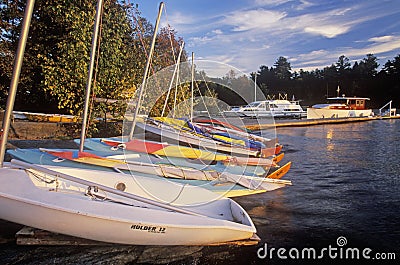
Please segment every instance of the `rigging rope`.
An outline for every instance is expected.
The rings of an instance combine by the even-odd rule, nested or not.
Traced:
[[[146,44],[145,44],[142,32],[143,26],[137,18],[135,14],[132,11],[131,15],[134,21],[134,26],[135,24],[137,34],[143,50],[146,60],[148,60],[149,56],[148,52],[147,51]],[[150,68],[153,75],[155,74],[155,70],[154,69],[151,60],[150,63]],[[133,9],[137,12],[135,13],[139,13],[139,12],[137,7]],[[165,9],[165,4],[164,7]]]
[[[166,19],[167,26],[169,37],[171,48],[172,49],[173,61],[175,62],[177,61],[175,57],[175,52],[172,39],[171,28],[169,22],[167,10],[165,5],[164,7],[164,11]]]

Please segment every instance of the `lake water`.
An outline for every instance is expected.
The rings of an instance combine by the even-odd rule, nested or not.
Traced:
[[[276,129],[279,140],[284,146],[285,159],[281,163],[292,161],[292,168],[284,178],[292,180],[293,185],[279,190],[235,199],[248,211],[257,226],[258,234],[262,240],[259,245],[248,247],[208,247],[201,249],[189,248],[185,250],[195,253],[184,260],[172,264],[278,264],[315,262],[320,264],[321,260],[288,258],[290,249],[312,248],[316,250],[318,256],[321,250],[330,246],[346,251],[347,248],[370,249],[369,257],[379,253],[396,253],[397,263],[400,257],[400,120],[377,120],[368,122],[302,127],[289,127]],[[14,264],[46,264],[50,262],[87,264],[112,262],[116,264],[125,264],[137,261],[133,247],[29,247],[3,246],[0,252],[0,260]],[[262,258],[263,251],[272,249],[284,248],[287,260],[283,260],[277,256],[276,250],[269,256]],[[325,252],[324,259],[336,264],[349,263],[344,257],[333,259]],[[160,255],[182,251],[182,249],[159,248]],[[395,260],[385,260],[380,264],[396,264]],[[350,262],[365,264],[367,260],[357,259]],[[156,255],[153,263],[163,262]],[[339,246],[338,237],[342,240]]]
[[[378,120],[369,122],[301,127],[278,128],[277,133],[280,142],[284,145],[285,161],[293,161],[291,169],[286,177],[292,180],[293,186],[273,192],[237,199],[257,221],[259,217],[265,224],[256,225],[263,243],[267,243],[268,248],[299,248],[312,247],[319,250],[330,245],[338,247],[336,239],[344,236],[348,244],[342,246],[363,249],[367,247],[376,252],[397,252],[397,262],[400,256],[400,120]],[[253,261],[264,262],[259,260],[255,254]]]

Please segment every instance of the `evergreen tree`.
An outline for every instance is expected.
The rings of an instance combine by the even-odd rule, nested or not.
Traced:
[[[286,58],[281,56],[281,57],[278,58],[274,65],[275,69],[275,71],[274,69],[277,78],[281,80],[289,80],[291,77],[291,67],[290,63]]]

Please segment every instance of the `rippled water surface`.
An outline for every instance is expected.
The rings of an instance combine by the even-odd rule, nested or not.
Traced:
[[[348,247],[370,248],[374,251],[395,251],[399,260],[400,229],[400,120],[379,120],[369,122],[301,127],[289,127],[276,129],[279,140],[284,146],[285,160],[293,162],[291,170],[285,178],[292,179],[293,186],[267,193],[238,200],[260,224],[256,225],[263,242],[270,247],[295,247],[299,248],[308,247],[323,248],[329,245],[336,246],[336,240],[340,235],[346,238]]]
[[[198,251],[189,248],[189,257],[181,263],[220,264],[261,264],[288,263],[281,260],[262,260],[257,257],[257,250],[267,242],[268,248],[297,248],[312,247],[318,249],[331,245],[336,246],[337,237],[345,237],[348,247],[363,248],[367,247],[376,252],[397,252],[397,262],[400,258],[400,120],[378,120],[369,122],[301,127],[289,127],[277,129],[277,135],[284,148],[285,158],[281,163],[292,161],[292,168],[284,178],[292,180],[293,185],[279,190],[235,199],[248,211],[257,227],[258,233],[262,240],[258,246],[246,247],[232,247],[204,248]],[[95,248],[91,247],[75,248],[43,248],[17,248],[11,251],[7,249],[3,252],[8,262],[15,263],[45,264],[51,261],[86,264],[112,261],[116,264],[131,263],[137,261],[131,248]],[[157,249],[161,256],[171,252],[169,248]],[[37,260],[32,257],[45,255],[49,257]],[[66,254],[48,254],[55,251]],[[347,262],[344,260],[335,260],[335,263]],[[295,261],[300,265],[305,261]],[[381,264],[391,264],[389,261]],[[10,257],[12,254],[19,258]]]

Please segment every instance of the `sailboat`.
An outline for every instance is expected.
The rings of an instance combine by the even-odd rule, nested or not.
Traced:
[[[197,159],[193,159],[161,156],[155,155],[148,155],[138,152],[131,151],[126,149],[123,144],[121,145],[108,145],[103,142],[103,138],[86,138],[84,145],[87,151],[101,152],[107,156],[113,156],[122,157],[124,159],[129,159],[136,156],[145,156],[149,162],[153,163],[170,164],[178,166],[189,167],[199,169],[207,169],[221,171],[226,171],[235,174],[243,174],[251,176],[264,176],[269,169],[262,166],[238,165],[230,163],[224,163],[221,161],[208,161]],[[283,158],[285,153],[281,153],[272,159],[277,165]],[[115,138],[108,138],[112,140],[123,141],[122,137],[117,137]],[[75,139],[75,143],[79,144],[79,139]]]
[[[115,140],[106,138],[101,140],[104,143],[113,147],[121,147],[127,150],[156,155],[170,157],[174,157],[207,160],[214,161],[212,160],[241,165],[249,165],[269,167],[276,166],[276,164],[273,160],[273,158],[238,156],[208,151],[190,147],[176,145],[165,142],[159,142],[139,139],[125,140]]]
[[[162,139],[178,140],[191,146],[194,146],[223,153],[228,153],[236,156],[267,157],[275,155],[281,151],[282,147],[281,145],[276,145],[274,140],[270,139],[262,141],[257,140],[249,134],[246,135],[232,130],[222,130],[213,126],[197,123],[179,119],[175,119],[163,117],[157,117],[153,118],[147,118],[145,123],[138,123],[137,125],[147,132],[149,132],[162,137]]]
[[[256,230],[254,225],[244,209],[230,199],[221,198],[212,192],[208,192],[201,188],[135,176],[129,185],[135,191],[125,192],[111,187],[117,183],[118,187],[123,187],[124,183],[119,181],[116,174],[98,171],[67,168],[63,169],[71,174],[60,173],[61,167],[56,171],[18,161],[12,161],[10,166],[15,168],[2,168],[0,172],[0,217],[6,220],[54,232],[110,243],[144,245],[198,245],[219,243],[252,238]],[[85,179],[75,178],[72,174],[80,176],[85,175]],[[91,177],[96,182],[88,181]]]
[[[250,157],[266,157],[274,155],[280,152],[273,140],[264,138],[262,142],[254,137],[249,137],[249,135],[228,133],[208,133],[193,122],[193,103],[194,61],[192,53],[192,103],[190,109],[190,119],[182,119],[175,118],[175,108],[178,106],[174,106],[174,111],[171,111],[173,117],[164,117],[164,112],[166,108],[174,79],[178,76],[177,71],[180,67],[180,54],[178,55],[178,61],[175,65],[167,93],[161,117],[148,117],[144,120],[137,121],[137,115],[134,115],[135,122],[133,123],[130,137],[126,140],[124,144],[131,144],[128,142],[132,141],[132,131],[136,125],[146,132],[154,135],[163,141],[167,141],[172,148],[176,149],[188,147],[178,147],[174,144],[182,143],[187,146],[198,149],[228,154],[232,156],[239,157],[245,156]],[[139,97],[135,110],[139,109],[140,98]],[[175,93],[178,89],[177,85],[181,82],[177,80],[176,82]],[[139,139],[134,139],[137,145]],[[162,71],[161,76],[166,75]],[[158,79],[156,76],[151,79]],[[107,142],[108,138],[103,140]]]
[[[46,168],[53,168],[58,171],[57,167],[63,168],[67,167],[72,168],[91,169],[112,172],[116,171],[120,174],[125,176],[120,176],[121,179],[126,178],[130,179],[132,174],[152,178],[165,178],[173,182],[198,186],[227,197],[232,197],[250,195],[278,189],[292,184],[291,181],[281,179],[287,172],[290,168],[290,164],[282,167],[265,177],[258,177],[248,176],[241,174],[233,174],[226,171],[219,172],[214,170],[199,169],[195,169],[187,167],[179,167],[167,164],[162,164],[148,163],[140,157],[135,157],[127,160],[115,159],[116,155],[106,156],[101,152],[102,156],[98,156],[99,152],[86,152],[80,153],[76,150],[60,149],[16,149],[7,151],[12,156],[23,161],[39,165]],[[278,175],[279,179],[273,177]],[[127,155],[123,155],[126,159]]]
[[[120,175],[104,172],[69,168],[66,173],[16,160],[7,165],[3,163],[10,122],[25,47],[35,0],[28,0],[25,13],[12,79],[3,126],[3,131],[0,154],[0,218],[6,220],[54,232],[110,243],[145,245],[198,245],[217,244],[243,240],[257,240],[255,226],[244,209],[230,199],[224,198],[200,188],[168,182],[158,179],[143,179],[135,176],[133,180],[137,183],[137,187],[133,193],[126,192],[123,184],[114,186]],[[100,18],[100,8],[103,0],[99,0],[97,4],[95,28]],[[163,2],[160,6],[158,20],[161,14]],[[93,182],[88,179],[97,175]]]

